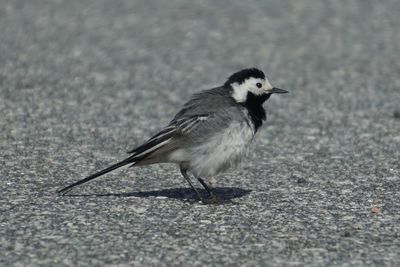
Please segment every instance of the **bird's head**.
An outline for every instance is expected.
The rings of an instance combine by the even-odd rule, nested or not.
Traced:
[[[284,93],[288,93],[288,91],[281,89],[273,87],[272,86],[261,70],[254,68],[244,69],[231,75],[223,86],[232,88],[232,96],[236,102],[241,103],[245,103],[250,98],[254,100],[259,100],[261,104],[271,96],[272,94],[277,93],[281,94]]]

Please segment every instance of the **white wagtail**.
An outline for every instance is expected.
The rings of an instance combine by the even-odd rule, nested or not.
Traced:
[[[288,93],[285,89],[273,88],[261,70],[254,68],[242,70],[230,76],[224,85],[195,94],[174,117],[168,125],[142,145],[130,151],[131,155],[127,158],[105,169],[93,174],[58,191],[64,194],[76,186],[87,182],[111,171],[126,165],[139,166],[157,163],[174,163],[178,164],[182,175],[196,193],[200,200],[206,202],[193,184],[189,177],[188,172],[192,173],[195,178],[202,184],[209,196],[208,200],[215,199],[209,187],[201,177],[211,177],[226,170],[230,167],[236,165],[248,149],[257,131],[267,117],[262,105],[273,93]]]

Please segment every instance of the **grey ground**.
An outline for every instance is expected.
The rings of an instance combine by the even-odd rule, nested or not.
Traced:
[[[109,1],[105,0],[1,1],[0,5],[0,171],[1,181],[0,210],[0,266],[37,266],[216,265],[282,265],[286,266],[357,265],[400,266],[400,34],[400,1],[288,1],[160,1]],[[257,66],[266,71],[273,85],[290,90],[288,95],[273,96],[267,104],[268,122],[260,132],[253,152],[242,167],[215,178],[216,193],[231,203],[208,206],[193,202],[194,196],[174,165],[163,165],[120,170],[76,189],[73,196],[57,197],[56,190],[126,156],[125,152],[139,144],[166,124],[190,94],[222,83],[230,73],[249,66]]]

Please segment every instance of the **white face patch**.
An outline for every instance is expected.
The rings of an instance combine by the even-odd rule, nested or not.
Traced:
[[[238,103],[242,103],[246,101],[247,96],[248,92],[251,92],[256,95],[260,95],[268,93],[268,91],[272,89],[271,85],[267,79],[255,78],[249,78],[244,81],[244,82],[240,84],[236,83],[231,84],[233,91],[232,96]],[[260,88],[256,85],[259,83],[263,86]]]

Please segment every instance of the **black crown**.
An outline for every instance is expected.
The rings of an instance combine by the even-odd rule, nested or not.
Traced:
[[[260,70],[256,68],[251,68],[247,69],[244,69],[231,75],[225,83],[225,86],[228,86],[232,84],[232,83],[236,83],[240,84],[244,82],[246,80],[252,77],[254,78],[258,78],[265,79],[265,77],[264,73]]]

